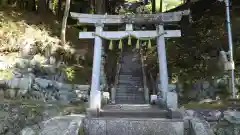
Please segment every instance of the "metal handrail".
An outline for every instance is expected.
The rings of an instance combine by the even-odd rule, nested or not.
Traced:
[[[155,84],[155,82],[152,74],[150,70],[148,73],[149,73],[150,80],[152,87],[152,93],[153,95],[157,94],[156,82]]]
[[[111,89],[111,93],[112,97],[111,95],[112,101],[112,103],[115,103],[116,92],[116,88],[119,82],[119,77],[121,66],[121,62],[120,62],[122,58],[122,55],[123,51],[121,50],[120,54],[117,61],[118,61],[117,64],[117,70],[116,71],[114,83]]]
[[[141,47],[140,49],[140,53],[141,65],[143,78],[143,82],[144,92],[145,102],[148,103],[149,103],[149,90],[147,85],[147,81],[144,65],[145,65],[144,62],[143,53]]]
[[[117,86],[119,81],[119,77],[121,66],[121,62],[120,62],[122,58],[122,52],[124,51],[121,50],[118,60],[116,73],[115,77],[115,81],[114,86],[115,88]]]

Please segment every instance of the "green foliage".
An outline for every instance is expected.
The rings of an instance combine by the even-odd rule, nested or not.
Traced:
[[[64,70],[62,71],[66,73],[68,81],[72,82],[75,77],[75,71],[73,67],[68,67],[61,69]]]
[[[0,73],[1,79],[8,80],[10,80],[13,76],[12,70],[11,69],[7,69],[5,70],[0,70]]]
[[[166,40],[167,59],[168,61],[169,76],[177,76],[181,80],[197,80],[207,78],[211,76],[215,76],[219,74],[221,70],[218,70],[217,63],[217,51],[221,48],[227,45],[226,38],[225,25],[224,27],[225,18],[224,7],[212,8],[208,10],[201,15],[197,14],[198,15],[192,14],[195,19],[191,24],[186,22],[181,25],[182,29],[183,37],[179,38],[170,39]],[[158,71],[157,57],[157,53],[153,53],[153,50],[148,50],[147,54],[150,54],[147,59],[149,64],[149,68],[155,67],[155,71]]]
[[[0,7],[3,7],[7,5],[7,0],[0,0]]]

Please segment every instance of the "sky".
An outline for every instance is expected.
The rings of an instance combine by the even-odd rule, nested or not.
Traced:
[[[182,0],[163,0],[163,8],[162,6],[163,11],[169,10],[179,5],[184,1]],[[160,1],[162,0],[156,0],[156,9],[159,10],[160,8]]]
[[[175,7],[181,4],[184,0],[163,0],[161,1],[163,1],[163,8],[162,6],[163,11],[170,10],[170,9]],[[160,1],[162,0],[157,0],[155,0],[156,2],[156,10],[159,10],[160,8]],[[140,0],[125,0],[129,2],[139,1]]]

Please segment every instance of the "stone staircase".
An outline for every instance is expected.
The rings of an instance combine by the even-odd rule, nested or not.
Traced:
[[[142,78],[142,73],[140,59],[139,53],[135,50],[131,51],[129,51],[123,52],[123,56],[121,60],[121,65],[122,65],[120,70],[118,84],[116,90],[116,104],[143,104],[145,103],[143,87]]]

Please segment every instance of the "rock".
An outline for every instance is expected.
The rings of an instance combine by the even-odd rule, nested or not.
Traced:
[[[9,96],[9,98],[16,98],[17,96],[18,90],[16,89],[7,89],[7,92]]]
[[[56,63],[56,58],[52,56],[50,58],[50,63],[48,64],[52,65],[55,65]]]
[[[78,96],[76,94],[68,91],[62,91],[64,90],[60,91],[59,92],[59,100],[63,102],[63,103],[67,103],[72,102],[70,101],[74,99]]]
[[[21,132],[20,134],[23,135],[36,135],[37,133],[31,128],[24,128]]]
[[[90,89],[90,85],[78,85],[74,84],[73,87],[73,89],[80,90],[89,90]]]
[[[45,101],[45,97],[44,97],[43,93],[42,93],[38,91],[29,91],[29,95],[28,96],[32,99],[36,99],[40,100]]]
[[[22,97],[27,94],[28,90],[26,89],[19,89],[18,91],[18,95],[16,96],[21,97]]]
[[[77,98],[82,99],[84,101],[88,101],[88,91],[84,90],[74,90],[77,96]]]
[[[15,78],[20,78],[24,76],[19,72],[15,70],[14,69],[13,74]]]
[[[192,110],[185,110],[185,112],[188,116],[195,117],[196,115],[195,114],[196,112]]]
[[[2,61],[0,61],[0,70],[4,70],[8,69],[8,64]]]
[[[43,64],[46,60],[44,56],[37,54],[38,55],[34,55],[33,59],[31,60],[32,64]]]
[[[23,68],[21,69],[28,68],[30,65],[30,60],[22,58],[18,58],[16,61],[16,64],[18,68]]]
[[[224,115],[224,120],[219,121],[215,127],[214,125],[214,130],[215,130],[217,135],[238,135],[240,134],[240,130],[239,126],[240,122],[240,112],[231,110],[228,110],[223,113]]]
[[[40,65],[40,63],[34,59],[33,58],[30,62],[30,65],[34,67]]]
[[[196,99],[198,95],[199,91],[195,90],[189,90],[186,95],[187,95],[187,98],[190,99]]]
[[[38,135],[38,134],[35,129],[40,129],[36,126],[38,128],[32,127],[31,126],[31,125],[35,125],[42,122],[43,121],[52,117],[58,116],[61,112],[63,110],[60,110],[58,106],[54,105],[49,106],[45,104],[43,105],[30,103],[23,103],[25,104],[17,103],[7,103],[3,104],[0,104],[1,111],[0,112],[0,134],[3,135],[18,135],[19,133],[22,135]]]
[[[71,122],[69,125],[67,131],[63,134],[66,135],[80,135],[78,134],[80,127],[80,125],[76,122]]]
[[[203,81],[202,83],[202,87],[203,89],[207,89],[211,86],[210,85],[209,81]]]
[[[221,116],[222,114],[223,113],[217,110],[209,112],[209,116],[214,117],[212,118],[219,119]]]
[[[7,80],[6,83],[8,86],[9,87],[15,89],[13,88],[24,89],[29,89],[31,84],[33,80],[33,76],[25,76],[27,77],[19,78],[12,78],[11,80]]]
[[[54,83],[50,80],[39,78],[35,78],[35,82],[41,86],[43,88],[47,88],[49,84],[53,84]]]
[[[72,84],[68,84],[59,82],[56,82],[55,85],[56,88],[60,90],[60,89],[63,90],[67,90],[65,91],[69,90],[67,91],[72,90],[73,90],[73,85]]]
[[[231,110],[226,110],[228,111],[223,112],[224,116],[224,119],[233,124],[240,124],[240,112]]]
[[[34,78],[34,76],[27,76],[23,78],[19,78],[19,82],[18,86],[19,84],[18,88],[21,89],[29,89],[27,90],[31,89],[31,85],[32,85]]]
[[[0,98],[4,99],[5,95],[5,94],[4,90],[0,90]]]
[[[201,100],[199,103],[201,104],[214,102],[214,100],[210,99],[203,99],[205,100]]]
[[[6,83],[8,87],[13,88],[18,88],[19,87],[19,83],[20,79],[18,78],[12,78],[11,80],[7,80]]]
[[[192,118],[191,120],[190,118],[190,122],[189,120],[191,126],[189,127],[191,127],[190,131],[190,135],[214,135],[214,133],[212,129],[211,129],[209,124],[205,121],[201,120],[197,118]]]
[[[41,67],[43,70],[44,71],[48,74],[56,74],[56,66],[54,65],[41,65]]]
[[[68,115],[66,116],[58,116],[42,122],[37,125],[36,125],[32,127],[38,135],[78,135],[79,129],[81,128],[83,119],[85,118],[85,115]],[[41,127],[37,128],[39,124],[39,126]]]

